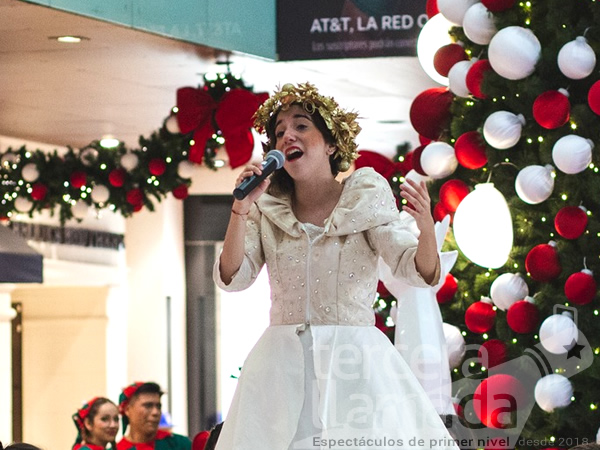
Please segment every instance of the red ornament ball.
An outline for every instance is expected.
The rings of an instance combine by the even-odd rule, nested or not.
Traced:
[[[557,252],[555,243],[552,242],[548,244],[539,244],[530,250],[526,257],[525,266],[532,279],[542,282],[548,282],[554,279],[560,275],[562,269]]]
[[[115,169],[110,172],[109,175],[109,182],[112,186],[117,187],[122,187],[124,184],[127,172],[123,169],[118,168],[120,169]]]
[[[48,191],[48,190],[47,186],[42,183],[35,183],[32,187],[31,196],[32,200],[37,201],[42,201],[46,198]]]
[[[460,44],[454,43],[450,43],[439,48],[434,55],[433,62],[434,68],[442,77],[447,77],[450,70],[457,62],[467,60],[468,58],[464,48]]]
[[[414,149],[412,153],[412,166],[415,171],[419,174],[423,176],[428,176],[421,166],[421,162],[420,161],[421,155],[424,150],[426,146],[425,144]]]
[[[81,171],[74,171],[70,176],[70,183],[72,187],[76,189],[80,189],[83,186],[85,186],[87,179],[87,175],[85,172]]]
[[[489,369],[506,362],[507,356],[507,346],[503,341],[496,339],[491,339],[484,342],[480,347],[478,351],[478,360],[481,365]]]
[[[425,146],[432,142],[433,142],[433,140],[424,136],[420,135],[418,137],[420,145],[423,146]]]
[[[459,164],[468,169],[478,169],[486,165],[488,161],[486,153],[486,142],[478,131],[471,131],[464,133],[458,137],[454,145],[456,158]]]
[[[540,315],[538,308],[535,304],[527,300],[519,300],[511,305],[508,309],[506,319],[510,328],[517,333],[523,334],[527,334],[536,330],[539,323]]]
[[[143,206],[143,200],[144,198],[142,190],[138,188],[136,188],[129,190],[126,194],[126,199],[129,204],[133,206],[134,206],[134,211],[136,206]]]
[[[574,303],[578,305],[584,305],[590,303],[596,295],[597,285],[592,272],[586,269],[573,274],[565,281],[564,291],[567,298]]]
[[[448,273],[445,278],[444,282],[440,288],[436,293],[436,299],[439,304],[444,304],[450,302],[454,297],[456,293],[458,288],[456,278],[452,274]]]
[[[160,176],[161,175],[165,172],[166,168],[166,163],[163,159],[159,158],[154,158],[149,161],[148,166],[149,171],[152,175],[156,176]]]
[[[439,11],[437,4],[437,0],[427,0],[426,3],[426,14],[429,19],[430,19],[440,12]]]
[[[470,305],[465,312],[465,323],[468,329],[475,333],[482,334],[491,330],[494,324],[496,314],[492,304],[484,301],[479,301]]]
[[[384,284],[380,279],[378,282],[377,288],[377,292],[381,298],[385,298],[390,296],[391,294],[388,290]]]
[[[526,392],[521,382],[516,378],[507,374],[497,374],[484,379],[475,390],[473,401],[474,411],[479,419],[486,427],[499,429],[508,428],[512,428],[515,424],[512,423],[513,418],[511,413],[523,406],[526,400]]]
[[[143,203],[141,203],[139,204],[133,205],[133,212],[137,212],[141,211],[143,207]]]
[[[469,194],[470,190],[468,185],[464,181],[456,179],[452,179],[445,182],[440,188],[439,194],[440,202],[444,207],[447,210],[454,213],[461,201]]]
[[[489,60],[481,59],[472,64],[467,73],[465,80],[466,86],[470,93],[471,92],[474,97],[481,99],[484,99],[488,97],[482,92],[481,86],[484,78],[488,72],[493,70]]]
[[[567,239],[576,239],[582,235],[586,228],[588,223],[588,217],[585,208],[576,206],[565,206],[559,210],[555,217],[554,224],[559,235]]]
[[[595,114],[600,115],[600,80],[592,85],[588,92],[588,104],[590,108]]]
[[[536,122],[545,129],[555,129],[564,125],[570,119],[570,103],[567,95],[559,90],[551,90],[540,94],[533,103],[533,115]]]
[[[177,199],[182,200],[188,197],[189,193],[188,192],[188,187],[186,184],[182,184],[174,188],[172,192],[174,197]]]
[[[513,7],[515,0],[482,0],[482,4],[491,12],[499,12],[504,11]]]
[[[451,116],[450,109],[454,96],[451,91],[444,87],[434,87],[426,90],[417,95],[410,106],[409,115],[412,126],[417,132],[425,137],[434,140],[438,139],[442,133],[449,125]]]
[[[437,202],[439,203],[436,203],[433,209],[433,217],[436,222],[440,222],[448,215],[450,215],[450,220],[451,224],[452,222],[453,217],[451,212],[447,210],[441,202]]]

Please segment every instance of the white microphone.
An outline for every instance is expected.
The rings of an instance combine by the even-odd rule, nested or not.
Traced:
[[[262,172],[259,176],[255,174],[243,180],[233,191],[233,196],[238,200],[242,200],[257,186],[268,176],[274,171],[283,167],[285,159],[284,153],[276,149],[268,152],[262,164]]]

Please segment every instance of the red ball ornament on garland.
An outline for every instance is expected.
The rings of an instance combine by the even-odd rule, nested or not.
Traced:
[[[182,184],[174,188],[172,192],[174,197],[177,199],[182,200],[188,197],[189,193],[188,192],[188,187],[186,184]]]
[[[35,183],[32,187],[31,196],[32,200],[37,201],[42,201],[46,198],[48,191],[48,187],[42,183]]]
[[[133,205],[133,212],[137,212],[141,211],[143,207],[143,203],[141,203],[139,204]]]
[[[448,212],[455,212],[461,201],[469,194],[470,190],[468,185],[464,181],[456,179],[452,179],[445,182],[440,188],[439,194],[440,202]]]
[[[383,282],[379,280],[378,283],[377,288],[377,292],[381,298],[385,298],[390,296],[391,294]]]
[[[138,188],[136,188],[129,190],[126,194],[126,200],[130,205],[134,206],[134,211],[136,206],[143,206],[143,198],[144,198],[142,190]]]
[[[595,114],[600,115],[600,81],[596,81],[591,87],[588,92],[588,104],[590,108]]]
[[[419,174],[423,176],[428,176],[426,172],[423,169],[421,165],[420,159],[423,152],[426,146],[425,144],[414,149],[412,153],[412,168]]]
[[[85,185],[87,180],[87,175],[85,172],[81,171],[74,171],[70,176],[70,183],[73,188],[78,189],[79,189]]]
[[[584,269],[581,271],[573,274],[565,281],[564,291],[567,298],[574,303],[578,305],[584,305],[590,303],[596,295],[597,287],[596,281],[594,279],[593,274],[589,269]]]
[[[507,346],[503,341],[496,339],[491,339],[484,342],[480,347],[478,351],[478,359],[481,365],[489,369],[505,362],[507,358]]]
[[[567,91],[562,89],[543,92],[537,97],[533,104],[533,116],[537,123],[544,128],[549,129],[555,129],[564,125],[570,119],[570,104]]]
[[[504,11],[513,7],[515,0],[482,0],[482,4],[491,12],[499,12]]]
[[[587,227],[588,221],[587,211],[584,207],[570,206],[565,206],[559,210],[555,217],[554,224],[559,235],[567,239],[576,239],[581,236]]]
[[[454,96],[447,88],[443,87],[429,88],[417,95],[410,106],[409,115],[412,126],[418,133],[430,139],[435,140],[439,138],[442,133],[448,126],[451,118],[450,109]]]
[[[526,392],[521,382],[516,378],[507,374],[497,374],[484,379],[475,390],[473,401],[474,410],[478,418],[486,427],[500,429],[513,427],[512,418],[511,413],[519,409],[526,399]]]
[[[426,5],[426,14],[429,19],[430,19],[440,12],[439,11],[437,4],[437,0],[427,0]]]
[[[434,55],[433,60],[434,69],[443,77],[447,77],[450,70],[454,65],[460,61],[468,60],[468,56],[465,51],[464,47],[457,43],[450,43],[439,48]]]
[[[534,303],[533,297],[528,296],[523,300],[521,300],[514,303],[508,308],[506,319],[510,328],[517,333],[524,334],[530,333],[536,330],[539,324],[539,311],[537,307]]]
[[[540,244],[531,249],[526,257],[525,263],[526,269],[534,280],[542,282],[548,282],[554,279],[560,275],[562,268],[560,263],[556,246],[556,242],[551,241],[547,244]]]
[[[450,215],[450,221],[452,224],[453,214],[449,211],[447,210],[441,202],[437,202],[439,203],[436,203],[433,209],[433,217],[436,222],[440,222],[448,215]]]
[[[471,131],[464,133],[458,137],[455,143],[455,154],[459,164],[468,169],[479,169],[487,164],[486,145],[485,141],[478,131]]]
[[[439,304],[444,304],[450,302],[454,297],[456,293],[458,288],[456,278],[452,274],[448,273],[445,278],[445,281],[436,293],[436,299]]]
[[[484,99],[488,97],[482,92],[481,86],[486,73],[493,70],[489,60],[481,59],[472,64],[467,73],[465,80],[466,87],[473,96],[480,99]]]
[[[159,158],[154,158],[149,161],[148,166],[149,171],[152,175],[156,176],[160,176],[161,175],[165,172],[166,168],[166,163],[163,159]]]
[[[418,137],[420,145],[423,146],[425,146],[432,142],[433,140],[424,136],[420,135]]]
[[[125,179],[127,172],[123,169],[113,169],[109,174],[109,182],[112,186],[117,187],[121,187],[124,185]]]
[[[492,304],[491,299],[483,297],[481,300],[470,305],[465,312],[465,323],[468,329],[475,333],[482,334],[491,330],[494,324],[496,313]]]

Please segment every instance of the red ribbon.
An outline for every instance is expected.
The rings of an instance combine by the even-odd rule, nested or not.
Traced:
[[[231,169],[241,166],[250,160],[254,146],[254,142],[251,130],[253,123],[253,116],[257,109],[268,97],[268,93],[255,94],[246,89],[236,88],[225,93],[219,102],[215,101],[206,89],[200,88],[184,87],[177,90],[177,119],[180,131],[185,134],[194,131],[193,139],[194,143],[189,150],[189,160],[196,163],[201,163],[205,152],[206,143],[216,131],[220,130],[226,143],[225,149],[228,155]]]

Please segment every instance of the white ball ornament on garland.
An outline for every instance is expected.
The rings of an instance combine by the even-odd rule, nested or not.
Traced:
[[[178,175],[182,178],[191,178],[193,175],[195,167],[195,164],[188,160],[183,160],[178,164],[177,171]]]
[[[541,45],[534,33],[530,30],[522,27],[514,26],[509,26],[498,31],[492,38],[489,44],[488,51],[488,58],[494,71],[504,78],[511,80],[519,80],[525,78],[533,73],[541,55]]]
[[[554,314],[546,318],[541,325],[539,333],[540,342],[544,348],[551,353],[556,354],[560,354],[567,353],[577,342],[579,331],[569,312],[564,312],[561,314]]]
[[[461,363],[465,355],[466,350],[466,346],[464,338],[459,328],[455,326],[444,322],[442,325],[447,347],[450,369],[457,368]]]
[[[82,163],[86,166],[92,166],[96,161],[98,157],[98,152],[96,149],[92,148],[87,148],[80,152],[80,153],[79,157]]]
[[[110,195],[110,191],[106,186],[101,184],[98,184],[93,187],[90,195],[93,201],[97,203],[104,203],[109,200]]]
[[[5,168],[7,169],[11,168],[11,166],[19,160],[18,155],[10,151],[3,154],[0,160],[1,165]]]
[[[171,114],[167,119],[165,122],[165,127],[169,133],[174,134],[179,134],[180,132],[179,124],[178,123],[176,114]]]
[[[81,200],[77,200],[71,209],[72,212],[74,217],[78,219],[84,219],[87,215],[89,208],[89,207],[85,201]]]
[[[587,41],[585,37],[579,36],[574,40],[565,44],[559,52],[557,60],[560,71],[568,78],[576,80],[585,78],[592,73],[596,64],[596,56],[594,51]]]
[[[39,177],[39,171],[35,163],[28,163],[22,167],[21,174],[24,180],[31,183],[31,182],[35,182]]]
[[[458,97],[468,97],[470,94],[469,90],[466,84],[466,77],[473,63],[476,62],[476,58],[471,60],[460,61],[453,65],[448,74],[449,89]]]
[[[29,199],[22,197],[17,197],[14,202],[14,206],[17,211],[22,213],[26,213],[30,211],[33,205],[33,204]]]
[[[493,37],[498,31],[495,25],[493,14],[481,3],[474,3],[466,12],[463,19],[463,27],[466,37],[476,44],[483,45],[488,45]]]
[[[420,163],[423,170],[428,176],[434,179],[440,179],[445,178],[454,173],[458,165],[454,149],[450,144],[443,142],[432,142],[426,146],[421,154]]]
[[[488,116],[484,123],[483,132],[484,138],[489,145],[497,149],[501,150],[510,148],[517,144],[521,137],[522,133],[522,129],[525,124],[525,117],[521,114],[517,115],[508,111],[496,111]]]
[[[549,198],[553,191],[554,187],[554,168],[550,165],[543,166],[535,165],[531,165],[521,170],[516,177],[515,186],[516,192],[520,199],[529,204],[538,204]]]
[[[128,152],[121,156],[120,161],[121,166],[128,171],[132,171],[133,170],[138,166],[139,160],[138,156],[134,153],[130,152]]]
[[[561,137],[554,145],[552,152],[552,158],[554,163],[558,169],[567,174],[576,174],[581,172],[586,169],[592,160],[592,150],[594,146],[593,141],[577,135],[572,134]]]
[[[539,379],[535,386],[534,393],[535,401],[541,409],[549,413],[553,412],[556,408],[563,408],[567,406],[571,403],[571,399],[573,395],[573,388],[569,379],[562,375],[558,374],[549,374]]]
[[[449,21],[458,26],[462,26],[464,17],[468,9],[474,4],[478,2],[478,0],[437,0],[437,4],[439,12]]]
[[[493,302],[500,310],[505,311],[509,309],[512,304],[520,300],[522,300],[529,295],[529,289],[527,284],[520,274],[508,273],[504,273],[496,278],[492,284],[490,290],[490,296]]]

